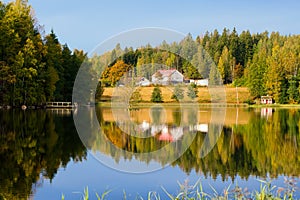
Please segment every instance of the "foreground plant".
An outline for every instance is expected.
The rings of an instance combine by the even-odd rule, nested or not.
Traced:
[[[79,192],[75,192],[73,193],[81,194],[82,197],[80,198],[84,200],[89,200],[89,192],[88,187],[86,187],[83,192],[84,193]],[[101,194],[101,196],[97,193],[95,193],[95,194],[97,198],[97,200],[105,200],[107,195],[112,191],[110,190],[109,190],[105,191],[105,192]],[[63,193],[61,199],[64,200],[65,200],[65,197]]]
[[[281,199],[288,200],[292,200],[296,199],[295,195],[294,195],[297,189],[296,182],[293,178],[289,179],[285,178],[285,188],[274,186],[272,185],[271,181],[265,180],[257,180],[261,182],[260,191],[249,192],[247,188],[242,188],[236,184],[233,189],[230,184],[220,195],[214,187],[210,186],[214,193],[210,194],[205,192],[199,179],[194,185],[190,185],[188,180],[186,180],[182,183],[178,182],[179,187],[179,191],[176,195],[169,193],[163,186],[162,189],[167,197],[171,200],[232,200],[281,200]],[[161,197],[159,193],[153,191],[149,191],[147,195],[146,200],[161,200]],[[96,196],[98,200],[104,200],[111,191],[112,190],[107,190],[100,197],[97,192]],[[82,194],[82,199],[89,200],[89,194],[87,186]],[[139,195],[134,199],[139,200],[145,200],[142,196]],[[123,196],[123,200],[127,200],[127,196],[124,190]],[[62,196],[62,200],[66,200],[63,194]]]

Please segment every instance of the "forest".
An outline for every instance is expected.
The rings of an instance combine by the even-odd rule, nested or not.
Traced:
[[[44,104],[48,101],[71,101],[74,81],[78,70],[81,64],[86,57],[86,53],[81,50],[77,50],[71,51],[66,43],[61,45],[53,30],[49,34],[45,34],[42,26],[38,24],[33,13],[33,9],[28,4],[26,0],[18,0],[7,4],[0,2],[0,92],[0,105],[20,106],[21,105],[34,105],[38,106]]]
[[[300,35],[282,35],[277,32],[250,33],[250,31],[243,31],[239,34],[235,28],[231,31],[225,28],[221,34],[216,29],[212,33],[207,32],[202,36],[197,36],[195,41],[190,33],[182,41],[169,44],[163,41],[159,46],[155,47],[148,45],[135,50],[125,47],[123,50],[118,43],[113,50],[100,56],[95,55],[91,60],[95,67],[104,66],[108,66],[104,71],[102,78],[103,83],[107,86],[114,86],[117,82],[128,70],[133,71],[137,77],[142,76],[149,78],[157,69],[156,63],[163,64],[164,67],[177,69],[184,75],[186,79],[194,79],[209,78],[210,85],[221,84],[228,84],[240,87],[246,87],[250,90],[252,100],[264,95],[272,95],[276,103],[299,103],[300,98],[299,93],[300,89],[299,84],[300,72],[299,74],[300,58]],[[216,82],[220,79],[220,83]]]
[[[109,87],[115,86],[125,74],[130,73],[130,76],[150,78],[155,71],[162,67],[176,69],[182,73],[186,79],[197,79],[208,78],[210,85],[226,84],[238,87],[247,87],[251,95],[250,102],[264,95],[271,95],[276,103],[300,103],[300,74],[299,70],[300,62],[300,35],[282,35],[277,32],[252,33],[248,30],[239,32],[234,28],[230,30],[226,28],[221,32],[217,30],[193,37],[190,33],[181,41],[170,43],[163,41],[160,45],[153,47],[149,44],[135,49],[131,47],[122,47],[117,43],[115,48],[101,55],[96,54],[88,58],[86,53],[81,50],[70,50],[67,44],[61,44],[53,30],[50,34],[45,34],[42,26],[38,24],[31,7],[25,0],[17,0],[8,4],[0,3],[0,105],[18,106],[23,105],[41,105],[48,101],[71,101],[75,77],[81,65],[85,61],[88,67],[87,73],[91,79],[99,78],[101,87],[97,87],[95,93],[96,101],[100,100],[103,90],[102,86]]]

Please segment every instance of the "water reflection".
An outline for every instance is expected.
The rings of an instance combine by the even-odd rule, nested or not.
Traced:
[[[180,109],[171,107],[165,108],[153,108],[144,108],[130,111],[129,119],[133,123],[125,123],[121,124],[115,121],[110,108],[97,108],[96,116],[88,108],[77,111],[85,113],[81,124],[87,132],[84,138],[87,148],[110,157],[116,164],[122,159],[130,162],[134,160],[143,163],[155,162],[162,166],[166,165],[168,159],[174,158],[173,166],[178,166],[188,174],[192,171],[216,178],[220,174],[224,180],[238,176],[246,179],[251,175],[262,177],[268,176],[275,177],[279,175],[300,176],[300,155],[299,151],[300,137],[300,110],[294,109],[270,109],[266,111],[262,109],[230,108],[226,109],[226,118],[224,122],[224,126],[220,126],[218,115],[212,115],[209,108],[196,110],[192,108]],[[50,111],[22,111],[16,110],[0,111],[0,160],[0,199],[27,199],[38,187],[42,187],[43,178],[53,179],[60,167],[65,167],[71,160],[80,161],[86,158],[87,150],[82,144],[75,129],[72,115],[57,113]],[[102,132],[94,130],[90,120],[94,117],[98,118]],[[189,148],[179,158],[175,150],[183,148],[183,144],[190,144]],[[217,141],[210,153],[205,156],[207,149],[203,148],[203,144],[208,143],[213,144]],[[146,153],[154,152],[163,148],[162,153],[154,156]],[[122,130],[128,130],[135,131],[134,136]],[[217,132],[221,128],[221,134],[212,134]]]
[[[0,121],[1,125],[0,132],[0,170],[0,199],[27,199],[36,188],[41,186],[44,178],[52,180],[60,167],[65,167],[70,160],[81,161],[86,158],[86,150],[79,138],[75,129],[71,115],[66,115],[61,113],[55,114],[51,111],[46,111],[42,110],[36,111],[22,111],[18,110],[0,111]]]
[[[233,179],[238,175],[243,178],[247,178],[251,175],[256,175],[262,177],[269,175],[272,177],[276,177],[281,174],[292,176],[300,176],[300,156],[299,152],[300,136],[299,132],[300,118],[300,114],[299,110],[291,109],[266,110],[261,109],[233,108],[228,108],[224,127],[222,127],[221,135],[211,134],[207,137],[208,132],[213,133],[217,133],[216,129],[220,128],[218,125],[218,118],[211,118],[211,114],[209,109],[202,109],[196,112],[192,109],[187,109],[180,112],[177,109],[171,108],[164,110],[166,116],[161,121],[159,116],[163,116],[162,111],[158,109],[154,110],[147,108],[131,111],[131,120],[137,124],[136,132],[147,132],[150,137],[146,138],[141,138],[132,136],[123,131],[124,127],[120,128],[114,120],[109,108],[104,108],[97,111],[99,121],[105,138],[100,138],[90,145],[94,151],[99,151],[114,158],[117,162],[122,158],[132,158],[130,152],[138,153],[143,152],[150,152],[161,148],[170,143],[175,143],[175,146],[168,146],[162,156],[152,157],[145,157],[135,153],[135,158],[146,163],[153,160],[164,165],[165,161],[164,156],[173,156],[174,148],[180,148],[180,143],[184,135],[189,134],[191,136],[185,138],[186,142],[193,140],[190,146],[184,154],[171,165],[175,166],[178,165],[187,173],[194,171],[215,177],[221,173],[223,179],[230,177]],[[204,157],[202,147],[205,142],[213,143],[217,140],[216,144],[210,153]],[[125,151],[116,151],[109,147],[108,143],[116,146]],[[150,112],[150,116],[144,114]]]

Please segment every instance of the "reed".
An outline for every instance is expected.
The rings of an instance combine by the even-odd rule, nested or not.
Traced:
[[[216,189],[212,186],[210,186],[213,192],[209,193],[203,190],[202,184],[199,179],[194,185],[190,185],[188,181],[184,181],[184,183],[178,183],[179,187],[179,192],[175,194],[172,194],[162,187],[163,192],[168,199],[173,200],[249,200],[247,199],[256,200],[279,200],[283,199],[286,200],[290,200],[299,199],[295,195],[297,188],[295,179],[291,178],[292,179],[285,178],[285,187],[279,187],[272,185],[272,181],[258,180],[261,183],[259,191],[254,191],[250,192],[247,188],[242,188],[236,184],[233,188],[231,184],[223,190],[222,193],[218,193]],[[138,195],[133,199],[140,200],[159,200],[163,199],[159,193],[154,191],[149,191],[146,197]],[[97,200],[101,200],[110,199],[109,194],[113,190],[107,190],[100,195],[97,193],[95,193]],[[79,199],[89,200],[89,192],[87,186],[81,194],[83,196]],[[123,200],[127,200],[127,195],[125,191],[123,191]],[[66,196],[62,195],[61,199],[64,200]]]

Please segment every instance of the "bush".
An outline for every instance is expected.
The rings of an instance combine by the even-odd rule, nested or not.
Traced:
[[[131,99],[130,97],[130,102],[137,103],[141,102],[142,101],[142,97],[140,93],[140,89],[139,88],[135,90],[132,94]]]

